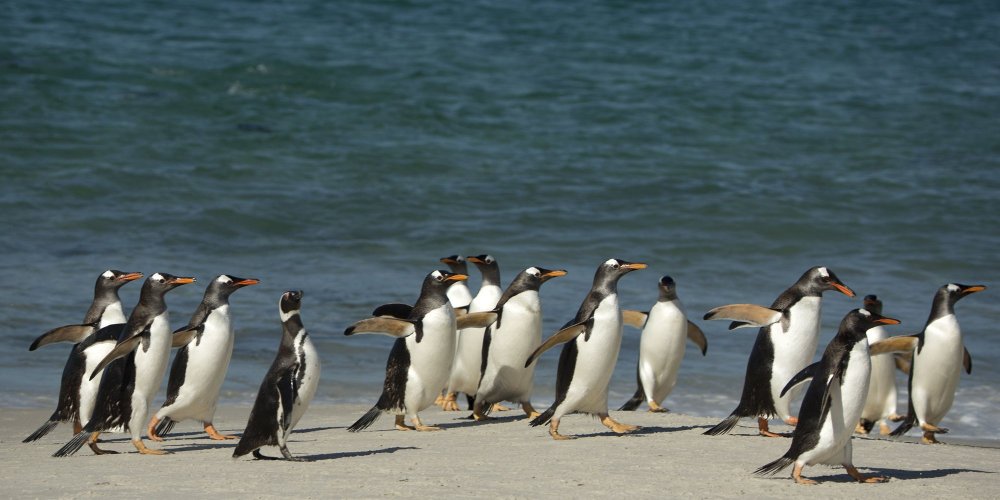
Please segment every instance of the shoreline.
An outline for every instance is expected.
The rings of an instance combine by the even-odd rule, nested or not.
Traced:
[[[593,418],[583,415],[566,416],[559,430],[579,438],[565,443],[551,440],[545,427],[528,427],[520,411],[500,412],[496,421],[479,423],[464,419],[468,412],[443,412],[433,407],[420,414],[425,423],[443,427],[441,432],[393,431],[391,416],[384,415],[366,431],[351,434],[344,429],[369,408],[361,404],[317,405],[310,407],[289,440],[289,450],[309,463],[230,458],[237,441],[210,441],[195,421],[180,422],[164,443],[147,442],[148,446],[174,452],[165,456],[138,456],[125,434],[105,434],[102,447],[122,453],[96,457],[86,447],[72,457],[56,458],[49,456],[70,438],[71,426],[62,424],[36,443],[19,442],[46,419],[50,410],[0,409],[0,463],[7,472],[11,497],[54,497],[155,495],[168,497],[246,494],[261,498],[296,496],[314,497],[451,496],[488,495],[492,497],[559,497],[586,495],[650,497],[665,494],[717,498],[755,496],[789,498],[811,493],[834,498],[855,498],[863,494],[924,495],[975,498],[996,496],[1000,491],[993,475],[1000,473],[1000,442],[943,438],[943,445],[921,445],[915,439],[893,440],[866,436],[853,440],[854,463],[863,473],[890,476],[888,483],[868,485],[854,484],[842,467],[810,466],[803,474],[822,483],[812,487],[793,484],[789,469],[771,477],[754,477],[752,470],[784,454],[791,440],[756,437],[756,424],[747,418],[728,435],[711,437],[701,435],[716,419],[673,413],[611,412],[619,421],[644,426],[638,433],[615,436]],[[249,406],[220,407],[215,424],[223,434],[241,434],[249,413]],[[265,455],[277,455],[277,449],[263,448]],[[774,425],[776,431],[789,431],[789,426]]]

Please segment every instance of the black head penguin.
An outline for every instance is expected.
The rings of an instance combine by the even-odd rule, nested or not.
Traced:
[[[166,400],[147,425],[147,435],[151,440],[162,441],[162,437],[168,433],[176,422],[191,419],[201,422],[206,433],[214,440],[233,439],[237,437],[220,434],[212,424],[219,395],[233,353],[234,335],[229,304],[229,296],[239,289],[260,283],[256,278],[241,278],[229,275],[220,275],[210,282],[199,305],[187,325],[175,331],[173,337],[173,347],[180,347],[170,370]]]
[[[755,475],[773,474],[794,463],[793,477],[797,483],[810,484],[816,483],[801,476],[803,466],[818,464],[843,465],[851,477],[860,482],[868,483],[885,481],[885,478],[864,476],[853,466],[851,439],[865,402],[870,376],[871,365],[866,331],[876,326],[899,324],[897,320],[861,309],[857,309],[848,313],[841,322],[837,334],[824,351],[822,359],[799,372],[783,387],[782,394],[799,384],[811,379],[800,409],[798,425],[794,429],[791,446],[784,456],[756,470]]]
[[[647,268],[646,264],[611,258],[598,267],[592,286],[574,318],[548,339],[527,358],[524,365],[529,366],[546,350],[561,343],[566,343],[560,355],[556,380],[556,395],[554,403],[544,412],[529,423],[534,426],[550,423],[549,435],[555,440],[571,439],[558,433],[561,416],[578,412],[597,416],[606,427],[619,434],[634,431],[639,427],[619,423],[610,417],[607,403],[609,382],[619,354],[623,324],[617,289],[619,278],[632,271]]]
[[[625,310],[623,314],[625,323],[642,330],[639,346],[639,357],[636,372],[638,387],[633,397],[618,409],[632,412],[644,401],[648,403],[650,412],[664,412],[668,410],[660,405],[675,387],[680,364],[685,354],[685,341],[690,340],[699,347],[703,355],[707,352],[707,340],[701,329],[687,319],[683,306],[678,298],[675,281],[669,276],[662,276],[658,283],[659,295],[657,301],[648,312]]]
[[[259,450],[262,446],[277,446],[283,457],[288,460],[299,460],[292,456],[287,447],[288,437],[308,407],[315,393],[320,375],[320,361],[316,350],[303,325],[300,314],[303,291],[286,291],[279,300],[279,315],[282,325],[282,335],[277,354],[261,384],[245,429],[233,454],[237,458],[251,452],[257,459],[269,459],[273,458],[261,454]]]
[[[75,453],[86,441],[96,454],[106,453],[95,445],[100,432],[121,429],[131,434],[132,444],[142,454],[165,454],[165,451],[147,448],[142,440],[143,425],[147,419],[149,407],[159,388],[165,373],[172,341],[165,295],[176,287],[195,282],[194,278],[176,276],[164,273],[155,273],[147,278],[143,285],[138,302],[121,332],[114,348],[87,376],[94,379],[103,369],[103,377],[98,391],[95,410],[91,419],[77,435],[53,456],[65,456]]]
[[[730,329],[749,327],[760,327],[749,358],[740,403],[729,417],[704,433],[710,435],[728,433],[742,417],[758,417],[759,434],[775,438],[781,435],[768,431],[768,419],[777,416],[790,425],[795,425],[797,418],[791,415],[789,404],[795,394],[794,390],[783,396],[778,396],[785,382],[810,362],[815,354],[818,343],[823,292],[834,290],[853,298],[854,293],[827,267],[813,267],[805,272],[798,281],[778,296],[769,308],[748,304],[737,304],[718,307],[708,312],[703,319],[733,319]]]
[[[91,416],[100,383],[100,376],[92,380],[85,376],[106,356],[115,345],[119,331],[126,321],[122,304],[118,294],[119,289],[126,284],[143,277],[142,273],[111,270],[101,273],[96,280],[92,302],[81,324],[67,325],[50,330],[36,339],[29,348],[31,352],[39,347],[58,342],[71,342],[75,343],[63,368],[56,409],[46,422],[22,442],[33,442],[49,433],[60,422],[73,422],[74,434],[80,432]]]
[[[483,341],[484,361],[481,380],[477,389],[473,409],[473,417],[477,420],[486,419],[497,403],[508,401],[520,404],[525,414],[532,418],[539,416],[530,402],[533,386],[535,363],[524,366],[523,361],[541,344],[542,326],[542,312],[539,294],[540,287],[549,280],[566,274],[565,270],[550,270],[538,267],[529,267],[517,275],[504,292],[493,311],[498,315],[496,321],[485,330]]]
[[[462,326],[471,326],[476,321],[482,321],[484,327],[496,317],[492,312],[468,314],[461,317],[468,325],[457,322],[454,310],[447,298],[447,289],[454,283],[466,280],[466,275],[437,270],[427,275],[423,281],[420,295],[413,307],[403,304],[393,304],[376,308],[373,317],[359,321],[344,331],[347,336],[364,333],[382,333],[396,338],[387,361],[385,379],[382,394],[374,406],[347,430],[355,432],[368,428],[383,412],[394,414],[396,429],[430,431],[439,428],[423,424],[417,413],[432,404],[437,396],[446,386],[455,351],[455,330]],[[414,425],[406,426],[404,418],[408,416]]]

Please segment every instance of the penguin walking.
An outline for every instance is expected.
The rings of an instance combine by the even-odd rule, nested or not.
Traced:
[[[954,304],[963,297],[987,289],[982,285],[966,285],[951,283],[939,288],[934,297],[929,317],[922,332],[914,335],[891,337],[873,345],[873,355],[888,352],[903,352],[912,353],[908,384],[909,397],[907,414],[901,425],[891,433],[892,437],[905,434],[917,423],[923,432],[922,443],[937,444],[936,433],[946,433],[947,429],[938,426],[951,407],[962,369],[971,374],[973,360],[964,345],[961,329],[954,311]]]
[[[31,352],[42,346],[57,342],[73,342],[74,345],[64,366],[56,409],[46,422],[25,439],[24,443],[36,441],[50,432],[59,422],[72,422],[75,435],[89,420],[93,411],[101,376],[96,377],[92,380],[85,376],[106,356],[114,346],[121,327],[127,320],[117,291],[127,283],[143,277],[142,273],[129,273],[111,269],[100,274],[96,281],[92,303],[85,316],[82,324],[67,325],[50,330],[37,338],[29,348]],[[116,324],[119,328],[106,328]]]
[[[174,346],[183,343],[174,359],[169,376],[166,400],[147,425],[147,436],[154,441],[163,441],[163,436],[169,432],[177,422],[187,419],[193,419],[201,422],[206,433],[214,440],[236,439],[236,437],[220,434],[212,424],[220,391],[232,356],[234,337],[229,308],[229,296],[238,289],[260,283],[256,278],[240,278],[228,275],[220,275],[211,282],[206,289],[202,300],[188,324],[174,332]]]
[[[165,454],[165,451],[147,448],[142,440],[143,425],[148,415],[149,407],[159,388],[165,372],[172,341],[167,308],[164,298],[166,293],[179,286],[195,282],[192,277],[179,277],[164,273],[154,273],[144,282],[139,299],[111,352],[86,377],[94,378],[104,370],[98,393],[94,413],[81,432],[53,455],[59,457],[73,455],[86,441],[97,455],[110,452],[96,447],[96,440],[101,432],[121,429],[131,433],[132,445],[142,454]]]
[[[669,276],[662,276],[658,282],[659,298],[649,312],[627,310],[623,312],[624,323],[642,329],[639,347],[639,358],[636,372],[638,387],[633,397],[621,406],[618,410],[635,411],[643,401],[647,402],[650,412],[668,412],[661,404],[675,386],[680,363],[685,353],[685,340],[689,339],[698,346],[704,356],[707,351],[707,339],[700,328],[688,320],[677,294],[675,281]]]
[[[825,267],[813,267],[805,272],[794,284],[777,297],[770,308],[747,304],[738,304],[719,307],[707,313],[703,319],[733,319],[730,330],[743,327],[760,327],[748,361],[741,399],[736,409],[724,420],[703,434],[710,435],[726,434],[744,417],[757,417],[760,435],[770,437],[782,437],[768,430],[768,419],[777,416],[790,425],[795,425],[797,418],[790,415],[790,401],[795,395],[797,388],[781,396],[781,391],[786,382],[813,359],[818,344],[823,291],[836,290],[852,298],[855,293],[840,281],[832,271]]]
[[[318,354],[303,325],[300,315],[302,291],[286,291],[279,300],[279,312],[283,331],[277,355],[262,382],[243,434],[233,454],[234,459],[252,452],[256,459],[275,459],[261,454],[259,450],[262,446],[277,446],[285,459],[295,461],[303,460],[292,456],[287,447],[287,439],[308,407],[315,393],[320,376],[320,362]]]
[[[866,399],[871,369],[871,362],[866,330],[881,325],[899,324],[896,320],[860,308],[848,313],[840,324],[837,334],[827,347],[820,361],[808,366],[790,379],[781,392],[783,394],[798,384],[812,378],[800,408],[798,423],[794,430],[790,448],[782,457],[757,469],[755,475],[774,474],[794,464],[792,476],[797,484],[817,484],[801,475],[804,466],[818,464],[843,465],[851,477],[862,483],[884,482],[888,478],[863,476],[853,465],[851,439]]]
[[[631,271],[647,268],[646,264],[629,262],[611,258],[598,267],[591,289],[574,318],[543,343],[527,359],[523,366],[529,366],[546,350],[560,343],[566,343],[560,355],[557,372],[555,401],[547,410],[529,422],[533,427],[550,423],[549,435],[558,441],[572,438],[558,433],[560,419],[565,415],[578,412],[597,416],[603,425],[620,434],[635,431],[638,427],[617,422],[610,417],[607,403],[609,382],[619,354],[623,324],[616,286],[620,278]]]
[[[868,434],[877,422],[880,428],[880,434],[889,435],[890,429],[886,420],[897,422],[903,419],[896,411],[897,400],[896,379],[896,364],[892,354],[885,353],[871,356],[871,378],[867,397],[856,431],[862,434]],[[866,334],[869,345],[888,338],[888,334],[883,326],[879,325],[868,330]],[[874,295],[867,295],[863,302],[863,308],[871,313],[882,314],[882,302]]]
[[[432,404],[436,396],[446,387],[455,352],[455,330],[464,324],[456,321],[454,310],[447,298],[446,291],[453,283],[467,279],[466,275],[437,270],[425,276],[418,300],[413,307],[403,304],[391,304],[377,308],[371,318],[359,321],[345,330],[347,336],[363,333],[384,333],[396,338],[387,362],[383,391],[375,405],[347,429],[354,433],[370,426],[383,412],[395,414],[395,429],[404,430],[434,431],[440,428],[422,424],[418,413]],[[462,316],[463,323],[497,315],[489,313],[470,314]],[[414,426],[405,426],[405,417],[409,417]]]
[[[486,328],[483,344],[484,360],[480,381],[473,406],[473,416],[475,420],[485,420],[496,402],[509,401],[521,404],[523,410],[531,419],[538,416],[530,401],[533,389],[535,363],[523,366],[523,361],[541,344],[542,326],[542,314],[539,292],[540,287],[549,279],[566,275],[566,270],[550,270],[537,267],[529,267],[518,274],[504,292],[494,311],[497,315],[496,322]]]
[[[442,409],[446,411],[459,411],[456,399],[458,392],[465,393],[471,410],[480,378],[483,359],[483,348],[484,328],[473,327],[463,329],[458,333],[456,352],[448,382],[448,389]],[[466,261],[474,263],[482,274],[482,282],[479,290],[469,306],[469,313],[489,311],[494,309],[503,293],[500,283],[500,273],[497,261],[490,255],[468,256]]]

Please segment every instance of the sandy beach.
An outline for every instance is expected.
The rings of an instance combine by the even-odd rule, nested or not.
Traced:
[[[422,413],[425,423],[442,426],[441,432],[400,432],[391,429],[392,419],[386,415],[365,432],[349,433],[344,429],[367,409],[360,405],[315,406],[307,412],[288,445],[293,454],[310,462],[262,461],[230,458],[237,441],[211,442],[194,422],[180,423],[164,443],[149,444],[174,453],[166,456],[139,456],[123,434],[107,435],[103,447],[123,453],[96,457],[86,447],[74,456],[60,459],[49,456],[70,438],[70,426],[64,424],[36,443],[19,442],[47,418],[48,410],[0,409],[0,467],[6,480],[5,498],[131,497],[144,496],[175,498],[238,494],[249,498],[300,497],[469,497],[672,496],[724,498],[745,497],[789,498],[816,495],[826,498],[852,498],[872,494],[908,497],[995,498],[1000,492],[1000,442],[957,442],[935,446],[868,438],[854,439],[854,462],[862,472],[889,476],[889,483],[869,485],[855,484],[841,467],[809,466],[804,475],[822,482],[816,486],[795,485],[786,471],[768,479],[752,476],[751,471],[785,453],[790,440],[755,438],[755,424],[746,419],[729,436],[709,437],[701,434],[715,420],[672,413],[614,412],[615,419],[644,426],[635,434],[617,437],[592,418],[580,415],[565,418],[560,430],[579,439],[558,443],[549,438],[545,428],[529,428],[520,412],[502,412],[494,422],[478,423],[463,419],[468,412],[446,414],[434,408]],[[223,433],[241,433],[249,412],[247,407],[226,407],[217,414],[216,425]],[[264,449],[265,454],[278,455],[277,449]]]

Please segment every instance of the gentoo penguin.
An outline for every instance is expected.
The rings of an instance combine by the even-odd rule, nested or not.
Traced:
[[[963,343],[962,333],[954,309],[955,302],[968,295],[985,290],[984,285],[965,285],[952,283],[940,287],[934,297],[929,317],[923,331],[915,335],[891,337],[873,345],[873,355],[885,352],[906,352],[913,353],[908,382],[909,399],[907,415],[903,422],[891,435],[899,436],[904,434],[917,423],[923,432],[922,442],[929,444],[939,443],[934,435],[948,431],[938,425],[951,407],[962,368],[971,374],[972,358]]]
[[[750,354],[740,403],[731,415],[704,434],[713,435],[728,433],[742,417],[757,417],[760,435],[777,438],[781,435],[769,431],[767,418],[777,416],[792,426],[798,420],[790,415],[789,404],[797,389],[790,391],[784,397],[779,395],[786,382],[812,360],[818,344],[821,310],[822,292],[834,289],[852,298],[855,293],[840,281],[834,273],[825,267],[813,267],[804,273],[797,282],[777,297],[770,308],[747,304],[737,304],[716,308],[705,315],[704,319],[732,319],[730,329],[759,326],[759,333]]]
[[[886,353],[871,356],[872,367],[868,393],[856,431],[863,434],[868,434],[877,421],[880,427],[880,434],[887,435],[891,432],[886,420],[897,422],[904,418],[896,413],[897,397],[895,374],[896,364],[892,354]],[[869,329],[866,333],[869,345],[885,339],[889,335],[883,326],[879,325]],[[871,313],[882,314],[882,302],[874,295],[867,295],[864,299],[863,308]]]
[[[782,389],[781,394],[802,382],[812,378],[799,411],[799,421],[792,436],[792,444],[784,456],[754,471],[758,475],[773,474],[794,463],[793,477],[798,484],[816,484],[816,482],[802,477],[802,466],[818,464],[843,465],[852,478],[861,483],[879,483],[887,480],[883,477],[870,477],[860,474],[852,462],[851,440],[868,392],[868,381],[871,374],[871,359],[868,352],[868,340],[864,331],[879,325],[897,325],[900,321],[861,309],[855,309],[847,314],[841,322],[837,334],[823,352],[823,358],[797,373]]]
[[[559,420],[565,415],[577,412],[596,415],[604,425],[619,434],[634,431],[639,427],[619,423],[610,417],[607,403],[609,382],[619,354],[623,324],[617,289],[618,280],[630,271],[647,268],[646,264],[629,262],[611,258],[598,267],[591,289],[574,318],[565,324],[562,329],[549,338],[527,358],[523,366],[529,366],[544,351],[560,343],[566,343],[560,355],[557,372],[555,401],[547,410],[529,423],[534,426],[550,423],[549,434],[556,440],[571,439],[558,433]]]
[[[141,454],[164,454],[168,452],[146,448],[141,436],[148,415],[149,407],[159,388],[165,372],[172,341],[167,308],[164,298],[166,293],[179,286],[196,281],[190,277],[179,277],[164,273],[154,273],[144,282],[138,303],[133,310],[112,351],[86,376],[93,379],[104,370],[92,418],[75,437],[53,455],[59,457],[74,454],[87,441],[96,455],[108,453],[96,447],[96,440],[101,432],[120,429],[131,433],[132,443]]]
[[[213,419],[219,395],[232,355],[234,338],[229,309],[229,296],[239,288],[258,284],[259,280],[252,278],[240,278],[228,275],[220,275],[209,284],[205,291],[203,299],[188,324],[174,332],[175,344],[187,340],[187,344],[181,346],[172,364],[169,377],[166,400],[150,421],[147,430],[148,438],[160,442],[178,421],[192,419],[201,422],[206,433],[214,440],[235,439],[235,436],[222,435],[214,428]]]
[[[348,336],[363,333],[384,333],[396,338],[387,362],[383,392],[375,405],[363,416],[347,429],[353,433],[367,428],[384,412],[395,414],[395,427],[400,430],[432,431],[439,428],[423,425],[417,413],[430,406],[442,389],[446,386],[455,351],[455,330],[460,326],[446,295],[447,288],[456,282],[466,280],[466,275],[437,270],[430,273],[423,281],[421,293],[415,305],[392,304],[375,309],[372,318],[362,320],[347,328],[344,333]],[[464,321],[483,317],[487,313],[462,315]],[[405,426],[405,416],[411,417],[414,427]],[[387,309],[395,310],[391,315]]]
[[[456,352],[448,382],[448,389],[442,409],[446,411],[459,411],[455,396],[460,392],[466,394],[471,409],[481,373],[483,354],[483,340],[485,328],[464,328],[458,333]],[[471,313],[494,310],[503,292],[500,283],[500,273],[497,261],[491,255],[467,256],[467,261],[475,264],[482,274],[481,287],[467,309]]]
[[[274,459],[260,453],[259,448],[263,446],[278,446],[283,457],[288,460],[302,460],[294,458],[286,447],[288,437],[308,407],[314,395],[320,376],[320,362],[318,354],[303,325],[300,314],[302,291],[286,291],[279,300],[279,312],[283,331],[277,355],[261,384],[245,430],[233,454],[234,459],[251,452],[258,459]]]
[[[473,297],[465,281],[458,281],[448,288],[447,295],[449,301],[455,309],[457,314],[466,313],[473,299]],[[459,274],[468,275],[468,268],[466,259],[458,254],[447,257],[441,258],[440,261],[448,266],[452,273]]]
[[[552,278],[565,275],[566,271],[529,267],[518,274],[504,292],[494,310],[497,314],[496,322],[486,328],[483,343],[485,358],[473,408],[473,417],[477,420],[485,419],[495,403],[509,401],[521,404],[523,410],[531,418],[539,416],[529,401],[533,390],[534,363],[524,366],[523,361],[541,344],[542,318],[539,290],[543,283]]]
[[[675,281],[669,276],[662,276],[658,283],[660,297],[648,313],[630,310],[623,311],[623,316],[626,324],[642,329],[639,347],[639,358],[637,368],[637,379],[638,387],[632,398],[621,406],[619,410],[634,411],[643,401],[647,402],[650,412],[664,412],[669,411],[660,405],[674,388],[680,363],[685,353],[685,340],[689,339],[699,347],[704,356],[707,350],[707,340],[700,328],[688,320],[677,295]]]
[[[119,289],[126,284],[142,277],[142,273],[128,273],[116,270],[107,270],[97,278],[92,302],[81,324],[63,326],[49,331],[37,338],[29,348],[30,352],[49,343],[68,341],[74,343],[63,370],[56,410],[42,426],[24,440],[25,443],[34,441],[46,435],[60,422],[72,422],[75,435],[91,417],[101,377],[95,377],[92,381],[84,375],[93,369],[114,347],[120,328],[105,328],[114,325],[123,325],[126,320],[118,293]],[[102,335],[95,335],[100,330]]]

